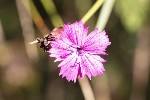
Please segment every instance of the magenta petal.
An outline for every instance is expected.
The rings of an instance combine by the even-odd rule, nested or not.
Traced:
[[[61,62],[58,66],[59,67],[63,66],[70,63],[73,59],[74,63],[76,60],[74,60],[78,57],[73,54],[69,56]]]
[[[91,76],[95,76],[103,74],[103,73],[105,70],[103,64],[101,62],[101,58],[94,55],[91,55],[87,54],[81,57],[81,66],[82,64],[81,70],[82,70],[87,73],[84,73],[87,75],[90,80],[91,78]]]
[[[89,34],[91,35],[88,35],[84,44],[84,50],[88,52],[88,53],[95,54],[105,54],[103,55],[107,54],[105,52],[105,48],[106,50],[107,46],[111,44],[111,42],[109,42],[109,40],[108,36],[107,36],[105,31],[101,32],[98,31],[98,29],[95,29],[94,31]]]
[[[58,40],[58,38],[56,41],[52,41],[51,44],[52,48],[48,51],[47,51],[50,55],[50,57],[54,57],[62,59],[66,58],[66,57],[72,53],[75,49],[76,48],[73,48],[71,44],[68,43],[68,44],[63,41],[63,39]]]
[[[76,82],[76,77],[77,79],[79,65],[75,62],[77,62],[77,57],[73,56],[75,55],[71,55],[59,64],[59,68],[60,66],[61,68],[59,75],[62,75],[62,77],[67,77],[65,78],[69,81],[71,80],[75,82]]]
[[[77,77],[78,73],[79,65],[75,65],[77,66],[73,66],[66,70],[65,73],[62,74],[63,78],[65,76],[68,81],[72,80],[70,81],[74,81],[75,84]]]
[[[86,38],[86,35],[88,31],[88,27],[84,28],[84,25],[82,21],[78,21],[80,22],[76,22],[73,24],[68,25],[70,24],[68,24],[64,25],[64,30],[63,34],[75,45],[79,45],[78,46],[82,44],[82,40]]]

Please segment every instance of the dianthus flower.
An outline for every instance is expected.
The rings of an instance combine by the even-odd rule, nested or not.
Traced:
[[[103,73],[105,70],[103,64],[101,63],[106,61],[100,57],[99,54],[103,55],[107,55],[105,52],[106,47],[112,43],[108,41],[110,40],[109,39],[105,31],[101,32],[98,31],[98,29],[96,29],[93,31],[87,36],[88,31],[88,27],[85,27],[84,29],[84,25],[82,21],[81,21],[70,24],[66,24],[64,25],[62,33],[59,39],[56,39],[50,43],[52,48],[48,51],[50,55],[50,57],[56,57],[55,63],[57,61],[63,61],[57,66],[61,68],[60,71],[59,75],[62,75],[62,77],[67,77],[65,78],[69,81],[71,80],[75,82],[76,82],[77,77],[79,76],[82,78],[85,76],[83,75],[87,75],[88,78],[91,79],[91,76],[95,76],[103,74]]]

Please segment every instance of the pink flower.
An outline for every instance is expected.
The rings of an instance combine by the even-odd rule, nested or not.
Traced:
[[[88,31],[88,27],[85,27],[84,29],[84,25],[81,21],[71,24],[65,24],[63,28],[62,34],[59,39],[54,39],[56,40],[51,42],[51,47],[52,47],[48,52],[50,53],[50,57],[56,57],[55,63],[57,61],[63,61],[57,66],[61,68],[60,71],[59,75],[62,75],[62,77],[67,77],[65,78],[69,81],[71,80],[75,82],[76,82],[77,77],[79,76],[82,78],[85,76],[83,75],[87,75],[90,80],[92,75],[93,76],[102,75],[105,70],[103,64],[101,63],[106,61],[100,57],[99,54],[103,55],[107,55],[105,52],[106,47],[112,43],[108,41],[110,40],[109,39],[105,31],[101,32],[98,31],[98,29],[96,29],[93,31],[87,36]]]

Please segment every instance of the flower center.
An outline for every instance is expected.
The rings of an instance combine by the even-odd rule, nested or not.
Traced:
[[[82,55],[84,52],[83,48],[81,47],[77,47],[77,49],[78,55]]]

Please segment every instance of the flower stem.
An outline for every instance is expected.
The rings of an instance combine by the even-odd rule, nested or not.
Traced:
[[[85,75],[85,77],[81,79],[82,78],[78,78],[79,84],[81,88],[83,95],[85,99],[86,100],[95,100],[93,92],[87,77]]]
[[[115,2],[115,0],[106,0],[105,3],[104,3],[102,8],[99,14],[98,20],[97,21],[96,28],[99,28],[99,31],[102,31],[106,25],[107,22],[110,15]]]
[[[82,19],[83,23],[84,23],[95,13],[102,4],[104,1],[105,0],[97,0],[96,2],[91,8],[84,16]]]
[[[60,27],[58,26],[63,25],[63,21],[61,17],[58,13],[54,3],[53,0],[41,0],[41,2],[43,5],[43,6],[48,14],[50,19],[51,19],[52,23],[54,27]]]

